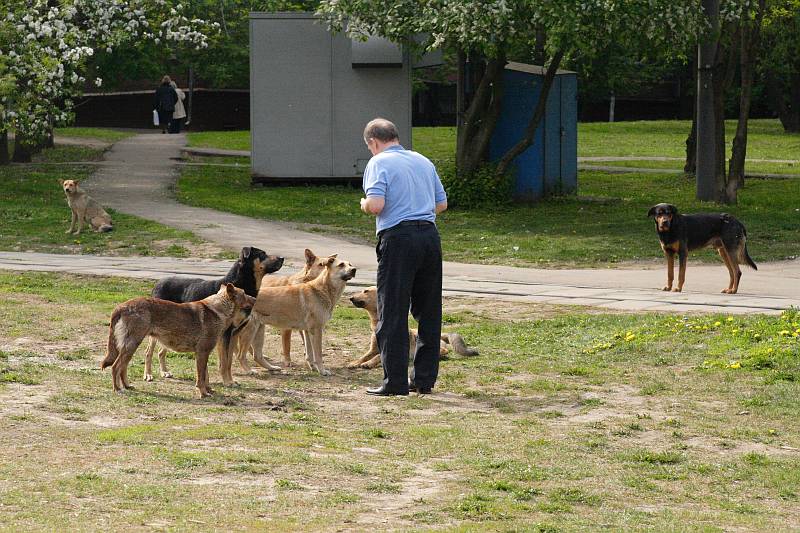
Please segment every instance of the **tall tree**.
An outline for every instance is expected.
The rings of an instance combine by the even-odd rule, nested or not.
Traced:
[[[771,105],[781,122],[786,132],[800,133],[800,53],[800,0],[771,0],[767,2],[762,29],[763,46],[761,48],[762,59],[757,66],[761,76],[765,80],[768,97]]]
[[[396,42],[410,44],[409,36],[417,34],[430,35],[422,45],[426,49],[446,47],[471,64],[471,72],[478,75],[468,102],[460,101],[456,161],[459,176],[469,177],[485,160],[489,143],[502,107],[502,77],[506,62],[516,54],[539,55],[547,67],[540,94],[540,102],[522,138],[499,161],[497,172],[503,174],[517,155],[529,147],[542,116],[542,112],[556,71],[560,65],[578,52],[588,57],[601,48],[600,44],[613,41],[632,42],[645,38],[651,42],[670,41],[677,43],[691,39],[701,21],[698,5],[692,0],[651,0],[647,1],[613,0],[586,0],[579,2],[560,0],[438,0],[430,2],[411,0],[322,0],[319,11],[333,30],[346,30],[352,35],[380,35]]]
[[[8,109],[1,118],[0,130],[14,129],[16,134],[14,160],[29,162],[31,155],[53,125],[66,122],[71,112],[72,100],[81,90],[85,82],[86,62],[99,47],[110,53],[117,47],[138,39],[186,43],[196,47],[206,47],[206,32],[214,27],[198,19],[187,19],[180,9],[167,6],[165,2],[108,0],[5,0],[8,12],[5,18],[10,35],[1,45],[0,56],[7,58],[8,69],[15,81],[13,89],[5,101]],[[99,86],[103,80],[97,79],[95,83]]]

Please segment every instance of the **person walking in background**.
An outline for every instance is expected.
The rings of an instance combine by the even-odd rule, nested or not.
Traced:
[[[184,107],[185,94],[177,85],[175,81],[171,81],[170,84],[173,89],[176,93],[178,98],[175,104],[175,108],[172,117],[169,128],[169,133],[180,133],[182,129],[186,116],[185,105]]]
[[[432,162],[425,157],[400,145],[398,127],[386,119],[377,118],[368,123],[363,134],[365,143],[373,156],[364,170],[363,187],[366,197],[361,199],[361,211],[376,217],[378,271],[377,278],[378,321],[376,334],[384,371],[383,383],[379,387],[368,389],[366,393],[379,396],[406,395],[411,390],[423,395],[431,392],[438,375],[442,309],[442,254],[439,234],[435,223],[436,215],[447,209],[447,198],[440,179]],[[418,336],[411,380],[408,379],[409,340],[408,319],[409,308],[418,325]]]
[[[162,134],[166,133],[167,129],[170,124],[175,107],[178,100],[178,95],[171,85],[171,78],[166,75],[162,78],[161,85],[156,89],[155,94],[153,108],[158,112],[159,118],[159,124],[162,130]]]

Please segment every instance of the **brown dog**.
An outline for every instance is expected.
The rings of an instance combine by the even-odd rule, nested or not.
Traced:
[[[250,319],[260,324],[268,324],[285,330],[290,329],[302,330],[305,343],[306,359],[308,367],[326,376],[332,374],[323,366],[322,355],[322,337],[325,326],[330,319],[347,282],[355,276],[357,270],[349,262],[337,260],[334,256],[327,258],[324,271],[314,280],[299,284],[280,287],[262,287],[257,297]]]
[[[348,368],[374,368],[381,365],[381,357],[375,332],[378,322],[377,299],[377,288],[373,286],[353,295],[350,299],[354,306],[365,309],[369,314],[372,332],[369,348],[361,358],[348,364]],[[476,349],[468,347],[460,334],[454,333],[442,333],[440,343],[440,356],[444,356],[449,352],[448,345],[452,346],[456,354],[467,356],[474,356],[480,354]],[[409,329],[409,357],[413,358],[416,350],[417,336],[417,330]]]
[[[269,363],[263,356],[263,350],[265,326],[254,321],[249,321],[240,331],[235,334],[232,340],[234,349],[238,355],[239,363],[244,372],[253,372],[247,361],[247,353],[252,352],[256,363],[269,370],[278,370],[282,368]],[[328,261],[337,257],[336,255],[325,257],[318,257],[310,249],[305,249],[305,264],[302,270],[289,276],[267,276],[262,279],[262,287],[278,287],[298,284],[310,281],[316,278],[323,272]],[[281,367],[286,368],[291,367],[290,349],[292,329],[283,329],[281,333],[283,362]]]
[[[117,392],[132,388],[127,380],[127,368],[135,352],[145,337],[152,336],[169,348],[181,352],[194,352],[196,357],[196,387],[201,397],[209,396],[214,392],[209,388],[207,368],[208,356],[229,328],[233,326],[239,312],[247,313],[253,306],[256,300],[228,282],[220,288],[219,292],[200,301],[180,304],[149,297],[134,298],[119,305],[112,312],[106,356],[101,365],[102,370],[112,365],[113,388]],[[223,339],[221,354],[229,352],[229,339]]]
[[[64,180],[62,186],[69,206],[71,210],[71,222],[70,227],[65,233],[71,233],[80,234],[86,221],[93,229],[98,232],[107,232],[113,229],[112,221],[110,215],[104,210],[102,206],[81,189],[77,180]],[[77,231],[74,230],[77,221]]]

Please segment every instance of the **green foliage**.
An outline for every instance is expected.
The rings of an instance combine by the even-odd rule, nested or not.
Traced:
[[[152,80],[154,84],[163,74],[168,73],[180,78],[192,67],[199,83],[205,86],[217,88],[249,88],[249,12],[254,11],[278,12],[291,11],[315,11],[318,0],[200,0],[187,3],[182,0],[166,0],[171,5],[184,4],[187,16],[220,23],[219,33],[209,35],[208,47],[200,51],[163,43],[143,42],[115,50],[110,54],[100,51],[93,60],[93,68],[97,75],[107,80],[106,86],[112,88],[124,88],[129,81]]]
[[[509,203],[513,189],[513,174],[509,173],[501,177],[496,174],[494,165],[485,165],[469,176],[462,176],[457,173],[454,164],[450,161],[440,163],[437,167],[444,187],[447,192],[449,207],[458,207],[464,209],[476,208],[491,205],[499,206]]]

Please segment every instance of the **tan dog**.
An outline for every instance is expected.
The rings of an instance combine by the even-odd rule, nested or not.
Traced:
[[[330,319],[347,282],[355,276],[356,270],[349,262],[337,260],[334,256],[327,258],[324,271],[314,280],[299,284],[280,287],[262,287],[259,292],[250,319],[260,324],[267,324],[283,329],[302,330],[305,343],[306,359],[308,367],[326,376],[332,374],[323,366],[322,355],[322,338],[325,326]]]
[[[98,232],[107,232],[113,229],[112,221],[110,215],[104,210],[102,206],[81,189],[77,180],[64,180],[62,185],[69,206],[71,210],[71,222],[70,227],[65,233],[71,233],[80,234],[86,221],[93,229]],[[74,230],[77,222],[77,231]]]
[[[224,340],[223,335],[234,323],[240,310],[245,313],[253,307],[256,300],[228,282],[220,288],[219,292],[200,301],[180,304],[149,297],[134,298],[117,306],[111,316],[106,358],[101,363],[101,369],[112,366],[113,389],[118,393],[131,388],[127,378],[127,368],[135,352],[145,337],[151,335],[164,345],[178,352],[194,352],[196,357],[196,386],[201,398],[213,394],[208,383],[207,362],[210,353],[223,337],[223,349],[220,354],[229,352],[229,338]]]
[[[254,321],[249,321],[232,339],[234,349],[238,354],[239,364],[245,372],[252,372],[246,357],[248,352],[253,353],[255,362],[268,370],[278,370],[282,368],[271,364],[263,356],[263,350],[265,326]],[[328,261],[337,257],[336,255],[325,257],[317,257],[310,249],[305,249],[305,264],[302,270],[289,276],[267,276],[262,279],[262,287],[276,287],[294,285],[310,281],[316,278],[323,272]],[[291,367],[291,329],[283,329],[281,333],[283,362],[281,367],[286,368]]]
[[[373,286],[353,295],[350,299],[354,306],[365,309],[369,314],[372,332],[369,348],[361,358],[348,364],[348,368],[374,368],[381,365],[381,357],[375,332],[378,323],[377,300],[377,288]],[[477,350],[467,346],[461,335],[457,333],[442,333],[440,343],[440,356],[444,356],[449,352],[448,345],[452,346],[454,352],[460,355],[473,356],[480,354]],[[417,330],[409,329],[409,357],[413,358],[416,350],[417,336]]]

